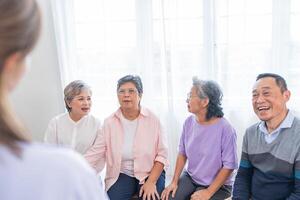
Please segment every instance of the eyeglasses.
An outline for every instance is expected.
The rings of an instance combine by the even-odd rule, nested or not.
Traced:
[[[189,100],[194,97],[199,97],[195,95],[193,96],[191,92],[190,92],[188,93],[187,94],[187,100]]]
[[[129,95],[133,95],[137,93],[138,91],[135,89],[120,89],[119,91],[118,89],[118,94],[121,95],[125,95],[126,91]]]

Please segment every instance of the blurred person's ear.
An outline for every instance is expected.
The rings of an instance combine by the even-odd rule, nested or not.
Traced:
[[[8,92],[12,91],[19,82],[22,77],[23,77],[25,70],[25,63],[23,54],[17,52],[10,55],[5,61],[3,65],[1,81],[2,81],[2,85],[4,90]]]

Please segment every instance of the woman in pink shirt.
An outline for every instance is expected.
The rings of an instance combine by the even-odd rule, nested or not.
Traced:
[[[88,151],[85,156],[89,163],[98,171],[102,170],[106,163],[106,173],[105,182],[106,190],[111,200],[130,200],[135,193],[138,193],[140,198],[144,200],[158,199],[165,185],[165,175],[164,168],[167,164],[167,149],[166,142],[159,119],[147,108],[141,107],[140,103],[143,92],[143,88],[141,80],[139,76],[128,75],[119,79],[117,86],[117,93],[120,106],[118,110],[105,120],[102,128],[99,132],[95,143]]]

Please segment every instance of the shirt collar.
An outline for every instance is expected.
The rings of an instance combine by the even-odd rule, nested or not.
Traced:
[[[147,117],[149,115],[149,111],[145,108],[141,106],[140,115],[138,116],[142,116],[141,115],[145,117]],[[119,108],[115,113],[114,115],[119,119],[121,119],[122,115],[121,109]]]
[[[293,122],[295,117],[289,110],[288,113],[284,120],[282,122],[276,130],[272,131],[272,133],[277,132],[281,129],[287,128],[291,128]],[[264,121],[261,121],[259,125],[259,129],[265,134],[268,134],[269,133],[267,129],[266,125]]]
[[[79,120],[76,122],[71,118],[70,113],[67,113],[67,117],[70,122],[71,123],[75,125],[77,125],[81,123],[83,120],[84,122],[84,119],[88,117],[89,114],[88,114],[84,116]]]

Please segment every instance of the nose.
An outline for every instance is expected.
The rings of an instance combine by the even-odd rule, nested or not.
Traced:
[[[89,103],[89,102],[86,98],[83,102],[84,105],[88,105]]]
[[[130,92],[127,90],[125,90],[124,93],[124,97],[126,97],[130,96]]]
[[[264,102],[264,97],[262,95],[258,95],[258,96],[255,101],[256,103],[260,103]]]

